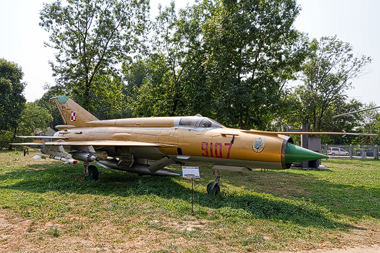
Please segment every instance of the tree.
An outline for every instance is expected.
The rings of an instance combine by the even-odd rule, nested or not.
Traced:
[[[344,131],[349,132],[362,132],[356,128],[360,123],[362,119],[359,115],[354,115],[342,117],[334,118],[332,117],[338,114],[346,113],[359,110],[363,107],[363,103],[355,99],[347,99],[338,101],[325,112],[325,115],[322,123],[323,127],[320,131],[335,132],[340,132]],[[347,145],[356,143],[359,137],[355,136],[327,135],[322,135],[322,143],[338,144],[342,144]]]
[[[326,130],[325,127],[332,124],[332,115],[345,112],[345,103],[341,103],[347,99],[345,91],[351,87],[351,80],[363,73],[364,67],[371,62],[371,58],[364,56],[358,58],[353,56],[352,47],[349,43],[342,42],[335,37],[322,37],[319,41],[313,40],[309,47],[313,52],[303,66],[302,75],[303,84],[294,91],[301,105],[297,113],[300,122],[309,123],[309,130],[316,131]]]
[[[281,105],[282,92],[287,81],[295,78],[294,73],[299,70],[302,62],[306,56],[306,42],[300,33],[294,29],[293,24],[299,12],[299,8],[294,0],[259,1],[255,0],[246,1],[216,1],[211,9],[212,17],[208,19],[204,27],[205,32],[204,37],[208,54],[205,64],[209,81],[212,85],[216,96],[214,106],[219,116],[230,125],[242,128],[258,127],[262,129],[266,127],[267,122],[272,121]]]
[[[173,5],[161,13],[157,20],[154,52],[147,59],[149,70],[144,83],[139,90],[136,108],[143,112],[163,113],[167,115],[177,115],[187,113],[201,113],[205,116],[210,116],[227,125],[244,128],[256,127],[265,128],[267,122],[273,118],[281,103],[282,92],[287,81],[294,78],[294,73],[299,70],[307,51],[306,41],[292,26],[299,9],[294,0],[258,1],[234,1],[207,0],[182,10],[176,15]]]
[[[53,118],[49,111],[45,108],[40,107],[36,102],[30,102],[26,104],[25,110],[23,110],[21,119],[17,129],[17,134],[21,136],[27,136],[34,135],[37,129],[43,132],[47,131]]]
[[[201,35],[202,9],[200,5],[196,5],[182,9],[177,15],[174,2],[169,6],[164,9],[160,8],[160,12],[153,26],[153,33],[150,53],[145,59],[126,65],[124,72],[128,80],[127,90],[134,90],[135,94],[130,95],[135,98],[132,103],[135,110],[135,114],[140,116],[151,115],[164,115],[171,116],[187,114],[202,113],[202,107],[200,106],[206,99],[201,100],[197,99],[204,94],[199,88],[206,85],[195,78],[202,69],[202,65],[205,53],[202,47]],[[203,107],[205,112],[206,107]]]
[[[0,59],[0,133],[5,130],[14,130],[17,126],[19,122],[22,112],[25,106],[26,99],[22,94],[26,85],[23,81],[22,83],[23,73],[21,67],[14,63],[8,61],[4,59]]]
[[[147,25],[147,15],[149,7],[149,1],[145,0],[136,1],[118,0],[67,0],[67,6],[62,5],[62,0],[58,0],[51,4],[45,4],[40,13],[40,26],[45,30],[50,33],[49,42],[44,45],[57,50],[55,62],[50,62],[57,84],[64,87],[66,94],[74,94],[88,111],[94,109],[90,101],[91,97],[102,84],[95,80],[101,80],[101,76],[119,76],[116,66],[127,58],[131,53],[135,52]]]
[[[0,136],[0,147],[5,147],[11,142],[25,142],[21,139],[17,139],[16,135],[19,136],[31,136],[35,134],[37,130],[44,132],[48,130],[48,128],[51,124],[53,118],[47,109],[39,106],[37,102],[30,102],[26,104],[24,109],[22,112],[21,116],[17,125],[12,131],[5,131],[4,134]],[[12,147],[10,145],[9,149]]]
[[[107,119],[120,118],[122,115],[122,108],[125,107],[125,102],[124,95],[122,92],[124,87],[122,81],[120,77],[116,75],[113,76],[109,74],[96,77],[93,83],[98,87],[95,91],[90,94],[91,102],[96,109],[93,113],[93,115],[100,119]],[[73,96],[74,101],[79,99],[77,97]]]
[[[122,93],[124,96],[125,102],[122,108],[123,117],[132,117],[135,115],[140,115],[140,114],[133,104],[139,101],[138,98],[138,91],[145,81],[147,77],[149,71],[149,67],[147,62],[142,59],[138,59],[134,61],[125,61],[123,64],[122,69],[124,84],[125,84],[123,88]],[[155,115],[149,112],[151,111],[146,111],[142,116],[148,115],[153,116],[151,115]]]
[[[47,110],[52,117],[52,120],[48,122],[50,123],[48,126],[56,131],[59,130],[54,127],[58,125],[63,125],[64,123],[59,111],[55,103],[53,103],[50,99],[53,97],[64,95],[65,93],[61,86],[53,86],[45,85],[44,88],[46,91],[41,98],[36,101],[36,105],[42,108]]]
[[[361,137],[356,139],[356,143],[354,144],[365,145],[379,145],[380,141],[380,135],[379,137],[380,131],[380,114],[379,114],[377,109],[370,109],[372,110],[368,110],[354,114],[355,117],[359,117],[360,119],[360,126],[358,130],[365,133],[377,134],[377,136],[369,137]],[[361,109],[368,109],[376,107],[377,106],[373,103],[369,103],[371,104],[363,106]]]

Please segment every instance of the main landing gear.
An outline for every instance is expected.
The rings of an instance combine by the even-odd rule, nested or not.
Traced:
[[[214,170],[213,173],[215,176],[215,180],[207,185],[207,193],[210,195],[215,195],[215,196],[219,194],[220,192],[220,188],[219,184],[220,178],[220,174],[218,170]]]
[[[93,181],[91,180],[97,181],[99,177],[99,173],[97,167],[93,165],[89,165],[89,162],[84,162],[84,176],[86,181]]]

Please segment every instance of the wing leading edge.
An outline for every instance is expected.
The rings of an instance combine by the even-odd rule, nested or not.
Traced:
[[[278,132],[262,131],[256,130],[250,129],[252,130],[244,130],[241,132],[255,134],[274,135],[288,135],[292,134],[301,135],[309,135],[307,134],[314,135],[342,135],[365,136],[377,136],[377,134],[373,134],[355,133],[348,133],[344,131],[342,132]]]
[[[67,142],[63,141],[49,142],[43,142],[43,141],[27,143],[11,143],[11,145],[34,146],[39,146],[43,145],[48,146],[114,146],[135,147],[153,147],[172,146],[166,144],[164,145],[157,143],[138,142],[134,141],[127,141],[105,140],[93,140],[91,141],[71,141]]]

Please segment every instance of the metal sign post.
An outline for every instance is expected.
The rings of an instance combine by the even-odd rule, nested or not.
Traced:
[[[187,167],[183,166],[182,169],[182,173],[184,178],[191,178],[192,182],[192,213],[194,213],[193,210],[194,195],[193,184],[193,179],[196,178],[200,178],[199,169],[199,167]]]
[[[193,187],[193,178],[191,178],[192,182],[192,215],[194,213],[193,210],[194,194]]]

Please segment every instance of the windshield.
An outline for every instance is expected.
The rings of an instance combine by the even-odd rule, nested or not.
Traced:
[[[204,128],[210,128],[212,126],[212,122],[206,118],[204,119],[200,122],[199,127]]]

